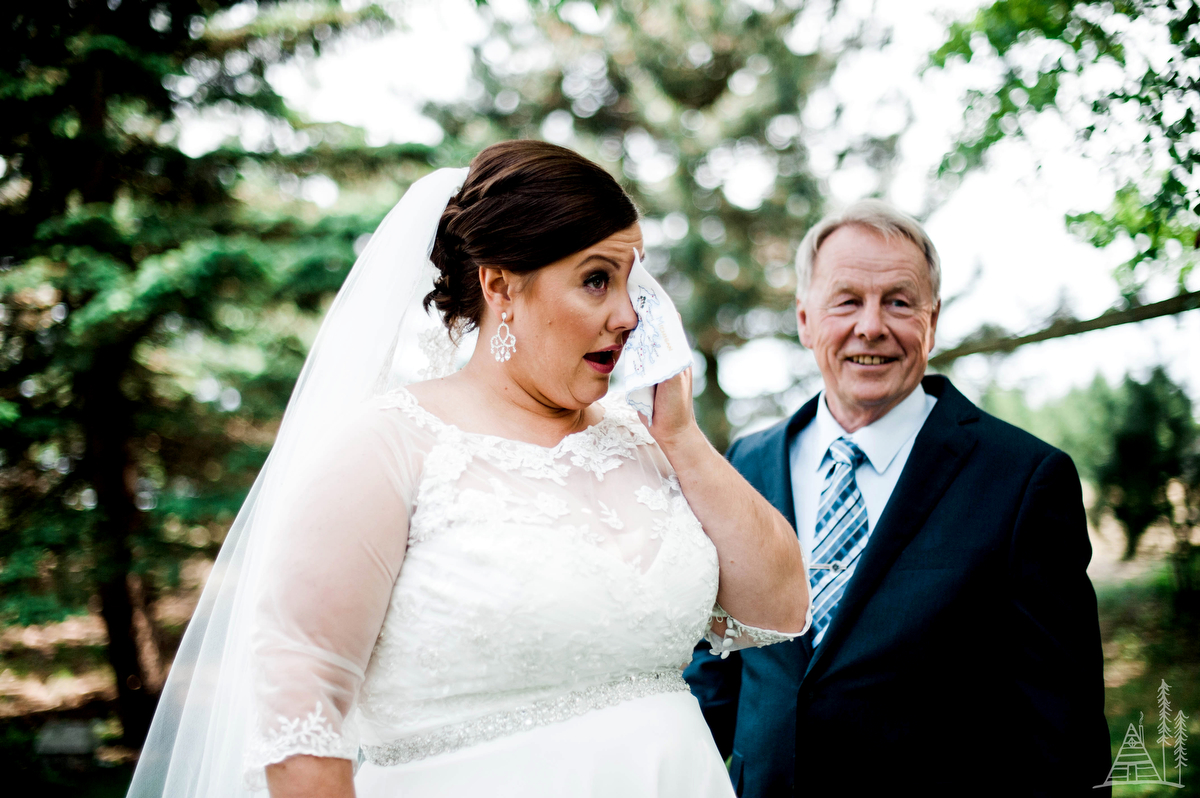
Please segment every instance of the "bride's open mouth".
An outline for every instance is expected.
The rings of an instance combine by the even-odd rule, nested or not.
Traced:
[[[588,353],[584,355],[584,359],[593,369],[602,374],[610,374],[614,369],[620,353],[620,346],[618,345],[607,349]]]

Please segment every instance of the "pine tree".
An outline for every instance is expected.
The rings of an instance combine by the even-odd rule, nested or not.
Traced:
[[[1178,772],[1177,786],[1182,786],[1182,771],[1187,763],[1186,742],[1188,738],[1186,722],[1188,718],[1180,709],[1176,714],[1174,721],[1174,754],[1175,766]]]
[[[1169,492],[1171,483],[1185,474],[1200,431],[1193,417],[1191,400],[1182,387],[1174,383],[1162,367],[1155,367],[1145,384],[1127,376],[1119,390],[1119,401],[1110,419],[1108,457],[1093,468],[1100,497],[1092,512],[1109,509],[1124,529],[1126,537],[1125,559],[1133,558],[1142,535],[1154,523],[1172,518],[1174,511]],[[1182,573],[1178,582],[1179,596],[1185,596],[1189,583]],[[1178,565],[1190,550],[1180,542],[1175,561]]]
[[[1166,761],[1165,748],[1170,736],[1170,702],[1169,697],[1170,687],[1164,680],[1160,680],[1160,685],[1157,691],[1157,696],[1159,716],[1158,729],[1158,741],[1162,751],[1164,780],[1166,777]]]
[[[65,2],[11,3],[0,41],[0,370],[0,623],[41,623],[95,606],[105,622],[125,739],[137,746],[147,730],[159,679],[157,633],[148,611],[156,593],[177,583],[185,561],[211,557],[265,455],[321,310],[354,261],[354,244],[383,214],[326,218],[294,197],[305,189],[385,176],[399,188],[430,167],[428,148],[366,148],[356,132],[337,125],[306,125],[289,111],[264,78],[268,67],[295,56],[310,57],[342,32],[380,30],[389,18],[373,4],[350,12],[335,2],[240,4],[227,0],[73,0]],[[176,145],[180,115],[214,111],[260,122],[266,136],[237,140],[199,157],[188,157]]]

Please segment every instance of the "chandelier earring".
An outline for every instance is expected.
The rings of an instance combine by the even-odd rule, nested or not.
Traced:
[[[515,350],[515,338],[506,322],[507,312],[502,312],[502,319],[496,333],[491,339],[491,350],[496,362],[504,362],[510,359],[512,354]]]

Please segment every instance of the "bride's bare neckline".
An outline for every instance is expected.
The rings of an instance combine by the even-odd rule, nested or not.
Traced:
[[[567,441],[578,436],[590,435],[604,423],[608,416],[607,410],[598,402],[593,403],[589,408],[595,408],[600,412],[600,416],[591,424],[581,429],[568,433],[560,438],[557,443],[550,445],[519,438],[512,438],[490,432],[473,429],[448,420],[428,408],[411,388],[413,386],[405,386],[400,389],[409,395],[415,408],[421,413],[441,426],[453,429],[463,434],[506,441],[547,450],[554,450],[559,448]]]

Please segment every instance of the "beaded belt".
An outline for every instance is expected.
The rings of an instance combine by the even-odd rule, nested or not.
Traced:
[[[398,765],[457,750],[518,732],[562,721],[629,700],[663,693],[688,692],[689,688],[678,670],[643,673],[569,692],[557,697],[539,700],[515,709],[493,713],[431,732],[400,739],[383,745],[363,745],[362,750],[366,761],[379,766]]]

